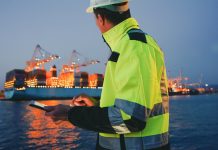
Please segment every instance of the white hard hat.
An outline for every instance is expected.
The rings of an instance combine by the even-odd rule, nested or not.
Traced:
[[[93,12],[93,8],[102,7],[110,5],[115,4],[126,2],[130,1],[128,0],[90,0],[90,7],[88,7],[86,11],[87,13],[91,13]],[[123,11],[121,10],[126,11],[126,8],[128,11],[128,4],[126,6],[122,6],[117,10]],[[108,8],[113,11],[114,8]]]

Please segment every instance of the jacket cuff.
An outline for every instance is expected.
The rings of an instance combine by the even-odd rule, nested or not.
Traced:
[[[69,122],[70,122],[74,125],[76,125],[72,122],[74,122],[73,119],[74,121],[73,115],[74,117],[74,109],[73,111],[74,107],[72,107],[68,112],[68,116],[67,117]]]

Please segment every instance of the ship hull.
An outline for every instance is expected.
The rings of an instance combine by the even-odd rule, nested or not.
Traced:
[[[6,99],[19,100],[32,100],[30,99],[40,100],[59,99],[71,99],[75,96],[76,96],[80,94],[86,94],[90,96],[99,98],[101,94],[102,89],[100,88],[32,88],[30,87],[23,90],[18,90],[14,88],[5,90],[5,97]]]

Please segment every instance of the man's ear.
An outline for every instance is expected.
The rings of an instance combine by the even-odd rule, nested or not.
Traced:
[[[100,25],[103,26],[104,26],[105,22],[104,18],[99,14],[98,13],[97,18],[98,20]]]

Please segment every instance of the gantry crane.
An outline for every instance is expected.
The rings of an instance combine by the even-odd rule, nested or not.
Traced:
[[[36,68],[44,68],[44,64],[49,62],[55,59],[59,59],[60,57],[58,55],[54,54],[52,54],[41,48],[42,47],[38,44],[35,49],[32,57],[31,60],[27,61],[26,64],[25,71],[28,72],[29,72]]]
[[[94,64],[100,63],[100,61],[98,60],[90,60],[86,57],[85,57],[75,50],[73,50],[71,56],[70,61],[68,65],[63,65],[62,70],[62,72],[78,72],[80,71],[80,67],[82,67]],[[85,59],[84,62],[80,63],[80,59],[79,56],[82,57],[86,58]]]
[[[187,77],[183,77],[182,72],[182,70],[179,71],[179,76],[175,78],[169,78],[168,80],[169,88],[181,88],[185,87],[186,89],[187,81],[190,79]]]

